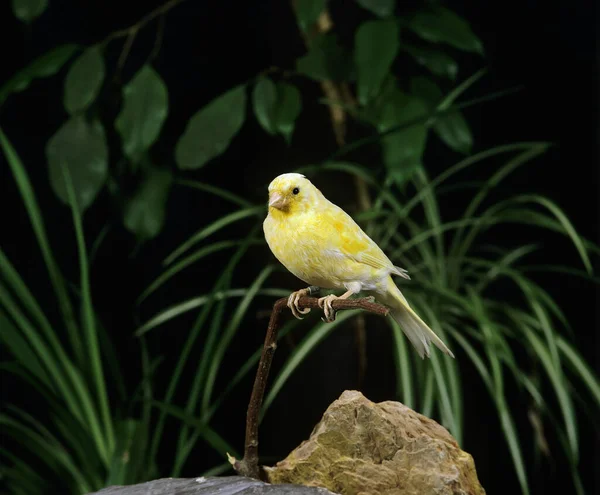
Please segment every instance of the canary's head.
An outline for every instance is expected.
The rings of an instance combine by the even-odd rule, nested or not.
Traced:
[[[268,188],[269,196],[268,204],[270,212],[278,212],[287,214],[305,211],[311,208],[322,196],[320,192],[304,175],[296,173],[286,173],[277,177],[270,183]]]

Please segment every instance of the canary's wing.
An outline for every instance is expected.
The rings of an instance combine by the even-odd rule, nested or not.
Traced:
[[[349,215],[340,208],[332,204],[327,209],[326,214],[327,218],[337,235],[332,239],[337,245],[332,247],[337,249],[342,254],[355,261],[372,267],[376,269],[384,269],[408,279],[410,278],[405,269],[395,266],[391,261],[373,240],[361,229]]]

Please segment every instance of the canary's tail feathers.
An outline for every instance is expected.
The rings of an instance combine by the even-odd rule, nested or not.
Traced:
[[[400,291],[390,279],[387,304],[391,307],[391,316],[400,326],[407,337],[413,345],[421,358],[430,357],[430,351],[429,344],[432,343],[443,352],[454,358],[455,356],[444,343],[415,312],[411,309],[406,300]]]
[[[394,266],[394,271],[393,273],[404,278],[408,280],[410,280],[410,275],[409,277],[408,272],[406,269],[396,266]]]

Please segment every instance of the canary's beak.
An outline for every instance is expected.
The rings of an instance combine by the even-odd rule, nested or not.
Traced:
[[[275,192],[270,195],[269,200],[269,207],[273,207],[281,210],[284,209],[286,203],[285,198],[279,193]]]

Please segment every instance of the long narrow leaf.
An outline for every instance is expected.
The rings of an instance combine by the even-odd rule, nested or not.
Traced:
[[[77,361],[83,364],[83,348],[75,320],[73,309],[67,293],[66,287],[61,273],[52,253],[45,229],[43,218],[26,171],[18,155],[2,130],[0,128],[0,144],[6,157],[18,187],[29,217],[35,235],[49,274],[58,301]]]
[[[203,228],[198,231],[176,249],[163,261],[163,265],[168,265],[188,250],[197,243],[229,225],[233,223],[250,217],[255,216],[264,211],[265,207],[262,206],[258,207],[250,207],[239,210],[222,217]]]
[[[114,448],[114,434],[111,415],[100,350],[94,311],[92,304],[88,261],[81,216],[68,167],[63,164],[62,171],[71,208],[77,243],[78,251],[80,275],[80,285],[82,293],[83,319],[82,326],[86,335],[86,348],[91,367],[97,398],[105,432],[104,439],[107,451],[112,452]]]

